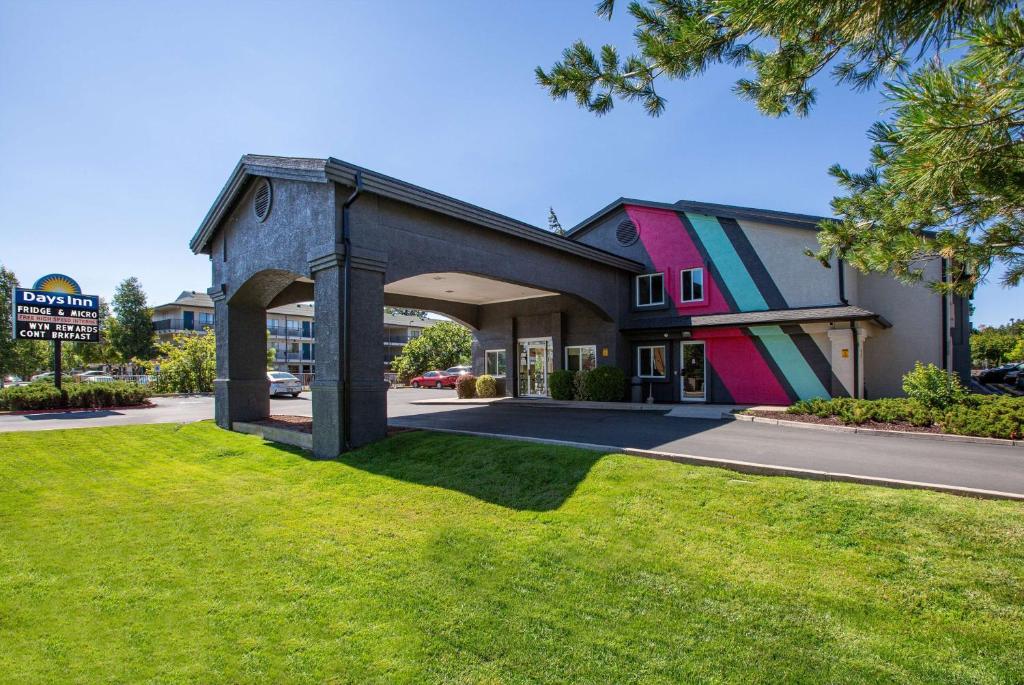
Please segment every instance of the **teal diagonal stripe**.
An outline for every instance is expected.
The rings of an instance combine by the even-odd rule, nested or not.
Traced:
[[[743,262],[717,219],[711,216],[692,213],[685,213],[698,237],[725,283],[734,300],[739,311],[753,311],[768,310],[768,306]]]
[[[820,380],[794,342],[779,326],[752,326],[748,330],[760,340],[799,398],[803,400],[817,397],[824,398],[830,397],[830,393],[825,389]]]

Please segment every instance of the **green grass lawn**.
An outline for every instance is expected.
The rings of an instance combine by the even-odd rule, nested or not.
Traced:
[[[460,682],[666,682],[904,682],[1024,682],[1024,505],[920,492],[753,476],[618,455],[476,438],[406,433],[333,462],[315,462],[294,451],[202,424],[0,434],[0,682],[39,682]]]

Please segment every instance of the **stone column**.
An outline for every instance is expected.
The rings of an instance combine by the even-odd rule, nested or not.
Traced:
[[[216,352],[217,376],[214,382],[215,402],[215,420],[218,426],[230,430],[235,421],[255,421],[268,417],[270,412],[269,385],[266,375],[266,348],[267,330],[265,309],[257,306],[228,304],[224,292],[218,289],[209,291],[215,305]]]
[[[313,384],[313,453],[318,458],[334,458],[348,447],[355,448],[386,437],[387,405],[384,361],[381,345],[383,338],[383,291],[385,262],[382,254],[355,249],[352,255],[349,301],[351,330],[350,337],[350,379],[345,378],[343,330],[344,273],[343,254],[335,252],[311,261],[310,267],[314,280],[314,293],[317,322],[317,341],[316,378]],[[346,379],[349,385],[351,434],[346,442],[344,415]]]

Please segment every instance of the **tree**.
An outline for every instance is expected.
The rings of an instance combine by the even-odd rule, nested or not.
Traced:
[[[1024,348],[1024,320],[1012,320],[1007,324],[994,327],[990,326],[971,332],[970,343],[972,361],[975,366],[993,367],[1007,361],[1015,361],[1024,359],[1024,349],[1017,351],[1018,347]]]
[[[183,333],[175,335],[170,342],[158,345],[159,363],[159,372],[158,387],[162,390],[172,392],[211,392],[216,374],[216,342],[215,333],[211,330],[205,334]]]
[[[34,340],[17,340],[13,338],[13,307],[14,289],[19,286],[19,281],[13,272],[0,265],[0,379],[11,373],[26,378],[39,371],[48,367],[52,356],[50,343]]]
[[[408,308],[389,306],[384,307],[385,312],[392,315],[401,316],[417,317],[422,319],[426,318],[427,312],[423,310]]]
[[[152,311],[147,304],[147,298],[137,277],[130,277],[121,282],[115,291],[112,304],[117,316],[110,330],[110,344],[122,362],[129,362],[134,359],[148,359],[152,357],[154,349],[154,334],[152,322]]]
[[[755,78],[737,80],[734,91],[769,116],[807,115],[817,96],[811,80],[829,67],[832,81],[860,90],[870,89],[883,77],[894,79],[882,88],[892,107],[892,120],[874,125],[870,134],[875,143],[871,168],[854,175],[837,165],[830,170],[848,194],[832,201],[840,222],[823,222],[817,258],[841,257],[863,271],[888,271],[905,281],[920,281],[924,262],[942,257],[953,262],[948,282],[931,282],[934,289],[967,294],[984,279],[994,260],[1007,266],[1004,285],[1017,284],[1024,275],[1024,139],[1024,23],[1016,3],[1005,0],[928,1],[892,0],[881,2],[864,0],[752,2],[748,0],[653,0],[630,3],[639,53],[621,59],[615,46],[603,45],[599,57],[581,40],[566,49],[550,71],[536,68],[537,81],[557,100],[573,96],[578,105],[601,116],[613,109],[615,98],[641,102],[650,115],[661,115],[667,103],[654,86],[659,79],[689,79],[718,64],[751,67]],[[615,0],[601,0],[597,14],[611,19]],[[957,58],[948,68],[939,63],[943,51]]]
[[[76,342],[66,343],[62,346],[65,355],[64,364],[67,369],[94,364],[114,364],[118,362],[118,355],[112,346],[111,339],[112,329],[115,321],[111,314],[109,305],[103,297],[99,299],[100,332],[100,342]]]
[[[0,265],[0,378],[9,373],[14,373],[14,369],[18,355],[18,347],[19,341],[13,338],[13,308],[14,290],[19,284],[17,279],[13,272]]]
[[[558,235],[562,236],[566,235],[566,231],[562,226],[553,208],[554,207],[549,207],[548,225],[551,232]]]
[[[448,321],[441,321],[423,330],[420,336],[408,342],[403,348],[401,354],[392,361],[392,369],[403,382],[428,370],[443,369],[469,362],[472,348],[472,336],[467,328],[459,324]]]

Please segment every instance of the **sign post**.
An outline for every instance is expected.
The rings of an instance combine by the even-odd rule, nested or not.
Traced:
[[[99,297],[94,295],[83,295],[77,283],[69,277],[59,274],[51,274],[36,281],[31,289],[16,288],[13,303],[13,335],[15,339],[52,341],[54,350],[54,384],[60,390],[62,382],[62,341],[87,342],[100,342]]]

